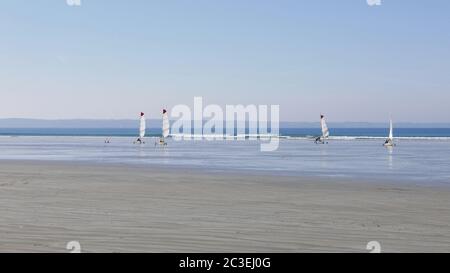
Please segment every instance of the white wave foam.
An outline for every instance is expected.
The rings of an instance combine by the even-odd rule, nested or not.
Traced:
[[[333,136],[328,138],[330,139],[328,140],[340,140],[344,141],[361,140],[383,140],[387,139],[384,137],[362,136]],[[426,137],[412,136],[410,137],[397,137],[394,139],[401,140],[420,140],[439,141],[450,141],[450,137]],[[282,138],[290,140],[310,140],[316,138],[312,136],[280,136],[280,138]]]

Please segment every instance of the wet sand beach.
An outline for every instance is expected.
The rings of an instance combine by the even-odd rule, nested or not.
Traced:
[[[289,177],[240,173],[130,166],[36,161],[17,161],[7,160],[0,163],[0,252],[68,252],[65,245],[70,241],[79,241],[83,252],[367,252],[366,246],[369,241],[379,241],[384,252],[450,252],[450,188],[435,186],[418,186],[387,182],[349,181],[342,179],[293,176]]]

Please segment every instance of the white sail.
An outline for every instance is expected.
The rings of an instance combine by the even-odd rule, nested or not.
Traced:
[[[390,127],[389,140],[391,140],[392,141],[394,137],[393,136],[393,123],[391,118],[390,123]]]
[[[328,127],[326,123],[325,117],[322,114],[321,119],[322,135],[323,138],[328,138],[330,134],[329,131]]]
[[[393,147],[395,146],[394,142],[393,129],[393,123],[391,118],[390,121],[390,126],[389,135],[384,144],[385,147]]]
[[[166,110],[164,108],[163,112],[163,116],[162,133],[163,137],[166,138],[169,136],[170,132],[170,124],[168,114]]]
[[[146,121],[144,113],[141,113],[140,124],[140,138],[144,138],[145,137],[146,129]]]

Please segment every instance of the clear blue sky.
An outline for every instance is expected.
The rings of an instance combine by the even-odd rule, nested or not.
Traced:
[[[194,96],[203,96],[206,103],[225,104],[280,104],[282,121],[316,121],[321,112],[327,114],[330,121],[385,121],[391,114],[398,121],[429,121],[450,122],[450,0],[383,0],[381,6],[372,7],[367,5],[366,0],[276,0],[186,0],[182,1],[160,0],[83,0],[80,7],[67,6],[66,0],[5,0],[0,2],[0,118],[133,118],[141,111],[158,118],[160,109],[181,103],[192,105]]]

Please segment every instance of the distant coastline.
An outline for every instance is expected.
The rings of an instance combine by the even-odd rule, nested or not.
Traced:
[[[70,129],[76,128],[91,129],[89,128],[106,129],[114,128],[123,129],[128,129],[137,128],[139,121],[130,119],[56,119],[52,120],[48,119],[35,119],[13,118],[9,118],[5,119],[0,119],[0,128],[17,129],[27,128],[31,129],[36,128],[44,128],[61,129],[65,128]],[[335,122],[329,121],[329,128],[386,128],[389,122]],[[395,128],[450,128],[450,123],[430,123],[400,122],[395,122]],[[292,129],[293,128],[317,128],[319,121],[313,122],[282,122],[280,124],[280,128]],[[154,128],[160,128],[161,124],[161,119],[147,119],[147,127]]]

